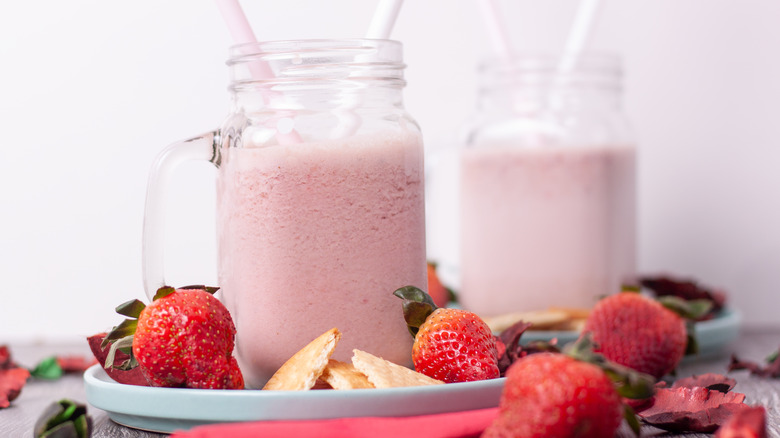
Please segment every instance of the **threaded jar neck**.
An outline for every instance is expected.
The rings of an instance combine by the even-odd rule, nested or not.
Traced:
[[[231,48],[228,63],[231,82],[229,88],[236,93],[248,92],[261,89],[278,92],[336,88],[356,89],[370,87],[382,87],[401,88],[405,87],[402,44],[398,41],[358,39],[302,40],[265,42],[238,45]]]
[[[574,106],[593,105],[619,106],[622,89],[622,71],[620,57],[603,54],[584,54],[575,58],[541,55],[521,55],[506,59],[494,59],[483,62],[478,68],[479,84],[479,108],[512,108],[516,111],[539,111],[543,109],[552,110]]]

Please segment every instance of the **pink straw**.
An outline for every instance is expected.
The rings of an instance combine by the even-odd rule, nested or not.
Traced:
[[[216,0],[217,5],[227,25],[235,44],[254,43],[258,43],[255,35],[238,1],[239,0]],[[274,76],[268,67],[266,63],[253,63],[249,66],[255,78],[269,78]]]
[[[389,39],[396,20],[402,6],[404,0],[380,0],[378,4],[366,34],[365,39]]]
[[[571,30],[567,39],[560,65],[558,67],[558,74],[570,72],[575,66],[578,60],[586,48],[592,34],[601,7],[600,0],[581,0],[574,19]]]
[[[258,43],[255,35],[238,1],[239,0],[215,0],[222,16],[227,25],[235,44]],[[282,144],[300,143],[302,140],[299,134],[295,131],[291,129],[278,129],[281,127],[286,127],[291,126],[291,119],[285,118],[277,121],[277,131],[276,138]],[[254,79],[266,79],[275,77],[273,73],[265,62],[253,62],[249,64],[250,73]],[[269,99],[268,93],[264,93],[264,99],[267,103]]]
[[[512,54],[512,47],[506,26],[500,16],[495,0],[480,0],[479,4],[487,32],[492,44],[499,56],[506,60],[510,58]]]

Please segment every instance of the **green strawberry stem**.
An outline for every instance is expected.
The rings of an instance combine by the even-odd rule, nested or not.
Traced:
[[[169,295],[175,292],[175,288],[174,288],[170,286],[163,286],[157,290],[153,298],[153,302],[159,299]]]
[[[202,285],[190,285],[186,286],[178,287],[178,289],[192,290],[193,289],[202,290],[212,295],[213,295],[221,288],[217,287],[213,287]]]
[[[668,296],[662,296],[657,299],[663,306],[676,313],[685,319],[696,320],[710,312],[713,306],[713,302],[707,299],[685,300],[676,296],[666,295]]]
[[[146,306],[144,303],[137,299],[133,299],[124,303],[120,305],[114,310],[121,315],[127,316],[133,318],[138,318],[143,310]]]
[[[641,425],[634,409],[629,405],[624,403],[623,405],[624,411],[623,416],[624,418],[636,437],[640,436]]]
[[[104,368],[108,369],[114,365],[116,352],[118,349],[131,357],[125,361],[118,367],[113,367],[125,371],[135,368],[138,364],[132,352],[132,346],[134,335],[130,335],[113,342],[106,357]]]
[[[424,291],[414,286],[403,286],[392,293],[403,300],[403,311],[404,317],[410,332],[413,337],[417,334],[419,327],[423,324],[430,314],[434,312],[438,307],[434,304],[433,299]]]
[[[710,312],[713,306],[713,302],[707,299],[685,300],[676,296],[660,296],[657,300],[666,308],[674,312],[684,319],[686,324],[687,340],[685,355],[693,355],[699,352],[698,342],[695,333],[695,321],[702,317]]]

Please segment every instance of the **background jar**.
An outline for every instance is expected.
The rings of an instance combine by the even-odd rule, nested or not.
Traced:
[[[484,315],[543,309],[550,307],[591,307],[599,296],[619,291],[621,283],[634,277],[636,260],[636,150],[634,138],[621,106],[621,61],[614,56],[589,54],[575,59],[571,67],[562,71],[558,57],[522,56],[506,61],[484,63],[481,67],[478,108],[460,156],[459,220],[460,268],[459,300],[464,307]]]

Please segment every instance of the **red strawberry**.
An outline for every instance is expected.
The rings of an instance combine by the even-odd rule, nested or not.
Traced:
[[[214,290],[201,287],[191,287],[180,289],[165,287],[158,290],[153,302],[147,306],[137,300],[131,301],[117,308],[118,312],[128,316],[137,316],[137,321],[128,320],[116,327],[106,339],[110,341],[132,332],[132,326],[136,325],[131,342],[129,336],[116,342],[112,350],[125,348],[132,342],[133,357],[126,367],[131,367],[136,360],[141,371],[152,386],[201,388],[210,389],[242,389],[244,385],[242,375],[232,354],[234,346],[235,326],[227,309],[212,294]],[[113,363],[113,356],[105,360],[108,364]]]
[[[434,263],[428,262],[427,267],[428,293],[432,298],[435,304],[440,307],[446,306],[450,300],[450,294],[446,287],[443,285],[438,277],[436,270],[436,266]]]
[[[499,377],[498,354],[495,339],[489,327],[474,313],[458,309],[437,308],[428,294],[413,286],[406,286],[393,293],[404,300],[404,315],[411,332],[415,337],[412,352],[413,363],[417,371],[428,376],[448,383],[490,379]]]
[[[659,378],[674,370],[686,351],[688,341],[685,321],[676,313],[666,308],[657,301],[637,293],[624,292],[606,297],[597,303],[587,320],[583,332],[590,332],[596,345],[596,350],[612,361]]]
[[[612,438],[624,418],[622,403],[613,383],[603,370],[595,365],[577,360],[562,354],[554,353],[539,353],[527,356],[514,363],[507,371],[505,387],[501,398],[498,418],[484,431],[483,438],[536,437],[545,438],[568,437]]]

